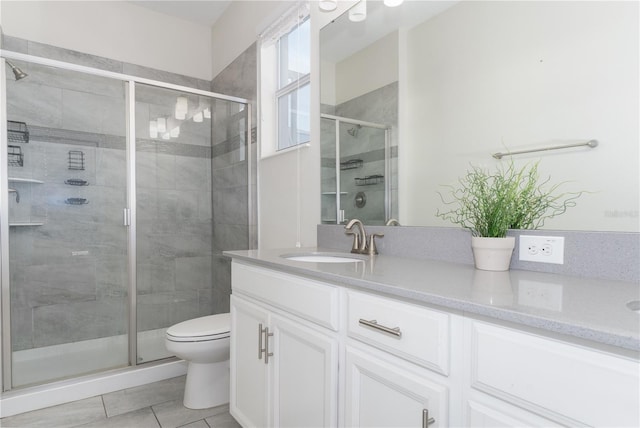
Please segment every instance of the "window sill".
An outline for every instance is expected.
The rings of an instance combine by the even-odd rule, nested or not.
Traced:
[[[310,147],[311,143],[309,141],[308,143],[304,143],[284,149],[264,154],[261,154],[260,160],[261,159],[265,159],[273,157],[298,150],[301,149],[305,149]]]

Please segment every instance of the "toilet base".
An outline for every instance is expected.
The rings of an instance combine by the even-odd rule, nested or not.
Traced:
[[[203,409],[217,406],[229,403],[229,360],[217,363],[201,364],[190,362],[188,364],[184,398],[183,402],[184,406],[190,409]]]

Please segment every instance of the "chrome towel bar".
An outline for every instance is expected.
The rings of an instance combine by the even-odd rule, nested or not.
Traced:
[[[511,155],[530,153],[546,151],[563,149],[577,147],[586,146],[592,148],[598,147],[598,140],[590,140],[585,142],[570,144],[534,149],[527,150],[515,151],[504,153],[494,153],[492,156],[497,159],[500,159],[505,156],[513,156]]]

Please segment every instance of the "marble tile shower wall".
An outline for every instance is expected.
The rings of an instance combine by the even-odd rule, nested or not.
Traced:
[[[341,162],[356,159],[363,159],[363,167],[341,171],[341,192],[346,192],[341,198],[341,206],[345,211],[346,219],[358,218],[370,224],[384,224],[385,218],[384,211],[385,189],[384,181],[371,185],[357,185],[356,178],[385,174],[384,150],[385,138],[384,131],[368,127],[358,127],[348,124],[343,124],[340,129],[340,138]],[[384,177],[384,180],[391,180],[391,199],[392,211],[389,216],[397,219],[397,159],[398,83],[395,82],[335,106],[324,105],[321,109],[323,113],[391,126],[391,142],[390,177]],[[322,188],[324,193],[322,197],[322,222],[335,222],[335,196],[328,193],[335,189],[335,122],[331,120],[321,120],[322,168]],[[362,207],[356,207],[355,199],[359,192],[365,193],[367,203]]]
[[[25,157],[24,167],[11,168],[10,176],[40,179],[44,184],[12,183],[21,193],[21,204],[11,203],[11,221],[43,222],[44,226],[10,227],[13,350],[25,349],[125,333],[127,320],[126,295],[127,237],[122,222],[122,208],[126,205],[124,95],[122,83],[89,76],[69,79],[66,72],[29,64],[24,67],[30,78],[17,82],[7,82],[8,119],[28,122],[32,135],[31,142],[22,146]],[[214,141],[218,143],[212,150],[210,132],[183,132],[185,145],[146,140],[140,131],[137,144],[138,250],[138,330],[165,327],[181,320],[217,312],[228,307],[228,266],[219,255],[222,249],[248,249],[246,202],[247,177],[246,154],[242,154],[243,115],[235,103],[219,102],[214,107],[216,121]],[[207,90],[211,90],[211,82],[196,79],[5,36],[2,43],[5,49]],[[136,103],[138,129],[145,129],[153,103],[150,98]],[[85,171],[70,171],[67,164],[69,150],[82,150],[85,155]],[[71,186],[63,184],[67,178],[80,178],[89,182],[89,186]],[[70,197],[83,198],[90,202],[81,206],[63,203]],[[216,243],[212,244],[214,212],[223,228],[215,231]],[[222,193],[214,197],[212,207],[212,188]]]

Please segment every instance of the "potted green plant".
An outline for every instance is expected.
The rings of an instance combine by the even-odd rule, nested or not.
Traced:
[[[447,211],[437,211],[436,215],[470,230],[472,235],[472,247],[476,268],[484,270],[508,270],[512,253],[515,246],[515,238],[506,236],[509,229],[536,229],[544,225],[545,220],[564,213],[569,207],[575,206],[575,201],[583,192],[559,193],[558,189],[562,184],[550,185],[550,177],[540,180],[537,163],[526,165],[519,169],[512,162],[491,172],[472,165],[465,175],[460,178],[456,185],[449,186],[449,200],[439,193],[444,204],[452,208]]]

